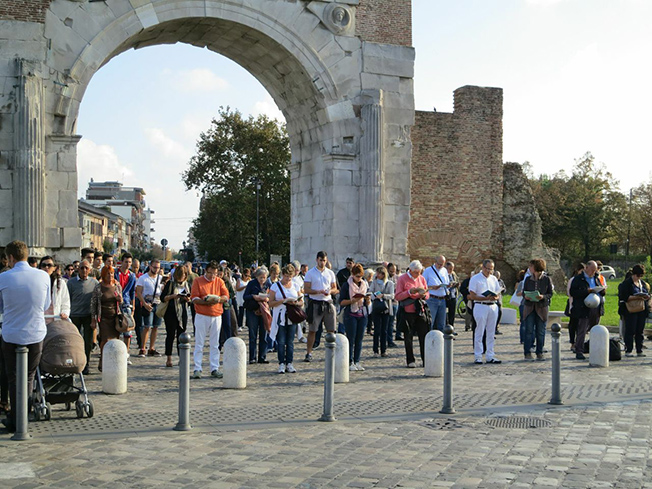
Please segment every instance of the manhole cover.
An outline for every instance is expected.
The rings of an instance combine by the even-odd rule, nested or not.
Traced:
[[[458,422],[454,419],[432,419],[422,423],[427,427],[434,430],[450,430],[463,427],[463,425]]]
[[[551,426],[551,422],[541,418],[521,416],[512,416],[510,417],[498,417],[488,418],[485,422],[490,426],[500,428],[533,429],[531,428],[546,428]]]

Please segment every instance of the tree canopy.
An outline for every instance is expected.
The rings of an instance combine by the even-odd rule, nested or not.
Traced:
[[[289,139],[284,125],[263,115],[256,117],[244,118],[239,111],[221,107],[218,118],[212,120],[210,128],[200,135],[197,145],[197,154],[191,158],[188,168],[182,175],[187,189],[196,189],[203,193],[198,217],[194,222],[192,229],[198,242],[199,253],[210,258],[236,260],[241,251],[244,263],[267,259],[270,254],[279,254],[288,259],[290,250],[290,201],[291,193],[289,168],[290,158]],[[256,206],[257,184],[260,210],[259,256],[255,256],[256,240]]]

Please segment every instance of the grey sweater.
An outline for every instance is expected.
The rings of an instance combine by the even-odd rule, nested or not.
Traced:
[[[71,278],[67,283],[71,304],[71,308],[70,317],[91,316],[91,297],[94,290],[98,283],[96,279],[89,276],[86,280],[81,280],[76,277]]]

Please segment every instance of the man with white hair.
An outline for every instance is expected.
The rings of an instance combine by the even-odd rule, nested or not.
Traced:
[[[495,331],[498,315],[498,308],[497,303],[501,290],[500,284],[494,275],[495,266],[493,260],[485,259],[482,263],[481,272],[472,276],[469,283],[469,296],[473,303],[473,316],[476,322],[476,328],[474,334],[474,346],[475,364],[482,364],[483,346],[483,337],[486,330],[486,364],[498,364],[503,363],[494,356]]]
[[[425,302],[429,297],[428,286],[425,279],[421,274],[423,267],[419,260],[415,260],[410,263],[408,271],[397,279],[395,298],[403,309],[400,322],[397,326],[397,330],[405,330],[404,340],[407,368],[416,368],[415,358],[413,351],[413,337],[416,332],[419,339],[420,352],[422,363],[424,359],[425,338],[430,325],[426,315]]]
[[[584,346],[586,333],[594,326],[600,323],[600,318],[604,311],[604,297],[607,289],[602,287],[596,261],[591,260],[587,264],[583,272],[574,277],[570,289],[570,294],[573,299],[573,306],[571,309],[571,317],[578,318],[575,346],[576,358],[580,360],[586,359],[584,352]],[[597,293],[600,298],[600,303],[598,307],[594,308],[590,308],[585,305],[584,301],[590,293]]]
[[[432,319],[431,330],[436,329],[443,332],[446,323],[447,299],[449,294],[448,287],[450,283],[450,279],[447,271],[445,267],[446,259],[442,254],[435,258],[435,264],[426,268],[423,272],[423,277],[426,281],[430,294],[427,303],[431,313]]]

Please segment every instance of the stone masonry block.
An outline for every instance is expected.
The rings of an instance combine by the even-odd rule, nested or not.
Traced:
[[[369,56],[388,59],[401,60],[414,62],[416,57],[416,52],[414,48],[392,44],[386,44],[370,42],[363,42],[362,45],[363,52],[365,56]]]
[[[0,170],[0,189],[5,190],[11,190],[13,186],[12,171],[10,170]]]
[[[45,235],[45,246],[49,248],[60,248],[62,243],[61,238],[61,229],[57,227],[47,227]]]
[[[81,247],[82,243],[82,239],[81,230],[79,227],[65,227],[62,229],[63,233],[63,246],[67,248],[77,248]]]
[[[393,92],[398,92],[400,88],[400,78],[395,76],[380,75],[367,73],[361,73],[361,79],[362,89],[380,89]]]
[[[414,77],[414,61],[408,60],[381,58],[383,57],[368,56],[363,54],[363,71],[366,73],[404,77]]]

